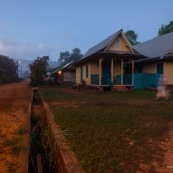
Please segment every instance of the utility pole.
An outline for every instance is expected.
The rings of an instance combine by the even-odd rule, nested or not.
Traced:
[[[21,67],[21,80],[22,78],[22,65]]]
[[[18,74],[19,70],[18,69],[20,60],[19,62],[17,59],[16,63],[17,69],[17,77],[19,82],[19,78]]]
[[[18,76],[18,68],[19,64],[17,59],[16,63],[17,69],[16,68],[17,72],[17,78]]]

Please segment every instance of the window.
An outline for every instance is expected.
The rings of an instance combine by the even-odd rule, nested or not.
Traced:
[[[88,63],[86,66],[86,78],[88,78]]]
[[[163,74],[163,63],[158,63],[157,66],[157,73]]]
[[[83,78],[83,67],[81,65],[80,70],[80,78],[82,84]]]

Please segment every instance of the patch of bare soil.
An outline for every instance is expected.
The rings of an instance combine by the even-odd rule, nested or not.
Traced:
[[[158,165],[159,164],[155,163],[154,164],[156,168],[156,171],[159,173],[173,173],[173,122],[171,122],[167,125],[169,125],[169,130],[168,135],[164,140],[160,142],[160,146],[164,151],[163,161],[162,164]]]
[[[26,120],[26,115],[30,99],[31,99],[31,88],[30,88],[28,83],[22,82],[23,83],[8,84],[4,85],[0,85],[0,173],[11,172],[15,172],[16,168],[17,168],[18,160],[20,149],[20,144],[22,136],[21,134],[24,129],[25,124]]]
[[[82,91],[81,90],[69,88],[53,88],[49,87],[51,88],[42,88],[42,90],[46,90],[46,89],[58,91],[63,91],[69,93],[78,94],[82,94],[82,95],[87,93]]]
[[[49,103],[53,108],[54,106],[57,107],[70,108],[74,109],[78,109],[80,106],[77,102],[71,101],[63,101],[65,102],[57,101],[50,101]],[[81,102],[79,103],[81,104],[85,104],[87,103],[83,101]]]
[[[140,163],[140,171],[137,171],[137,173],[152,173],[150,172],[157,173],[173,173],[173,122],[169,122],[171,123],[169,125],[168,123],[169,129],[168,133],[163,140],[158,143],[163,153],[162,154],[161,158],[154,157],[153,159],[154,161],[149,165]]]

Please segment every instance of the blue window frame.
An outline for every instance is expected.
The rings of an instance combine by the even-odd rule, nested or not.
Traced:
[[[158,63],[157,66],[157,73],[162,74],[163,74],[163,63]]]
[[[82,84],[83,78],[83,67],[81,65],[80,70],[80,80]]]

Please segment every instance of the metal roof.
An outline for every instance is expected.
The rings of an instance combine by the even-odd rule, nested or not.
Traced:
[[[62,67],[60,70],[64,71],[68,70],[66,71],[70,70],[70,71],[75,69],[73,65],[73,63],[76,61],[73,60],[71,61]]]
[[[113,34],[99,43],[89,49],[84,55],[81,59],[75,62],[75,65],[83,63],[87,63],[85,62],[92,60],[97,60],[100,56],[101,54],[105,56],[111,55],[111,57],[114,57],[119,60],[123,58],[122,57],[126,58],[125,56],[131,57],[129,56],[134,55],[132,56],[138,59],[144,58],[145,57],[141,55],[139,53],[135,50],[133,48],[127,39],[122,29],[117,32]],[[110,51],[105,49],[117,38],[120,33],[125,40],[127,44],[131,50],[131,53],[129,53],[122,51]],[[141,56],[139,58],[139,55]],[[117,57],[118,56],[120,57]]]
[[[121,32],[123,31],[121,30],[119,30],[119,31],[113,34],[96,45],[91,48],[86,52],[82,58],[82,59],[87,57],[103,49],[107,47],[117,35]]]
[[[138,44],[132,47],[141,54],[148,57],[149,58],[156,58],[160,57],[161,59],[168,54],[171,50],[172,48],[173,50],[173,32],[166,34],[155,38],[145,42]]]

